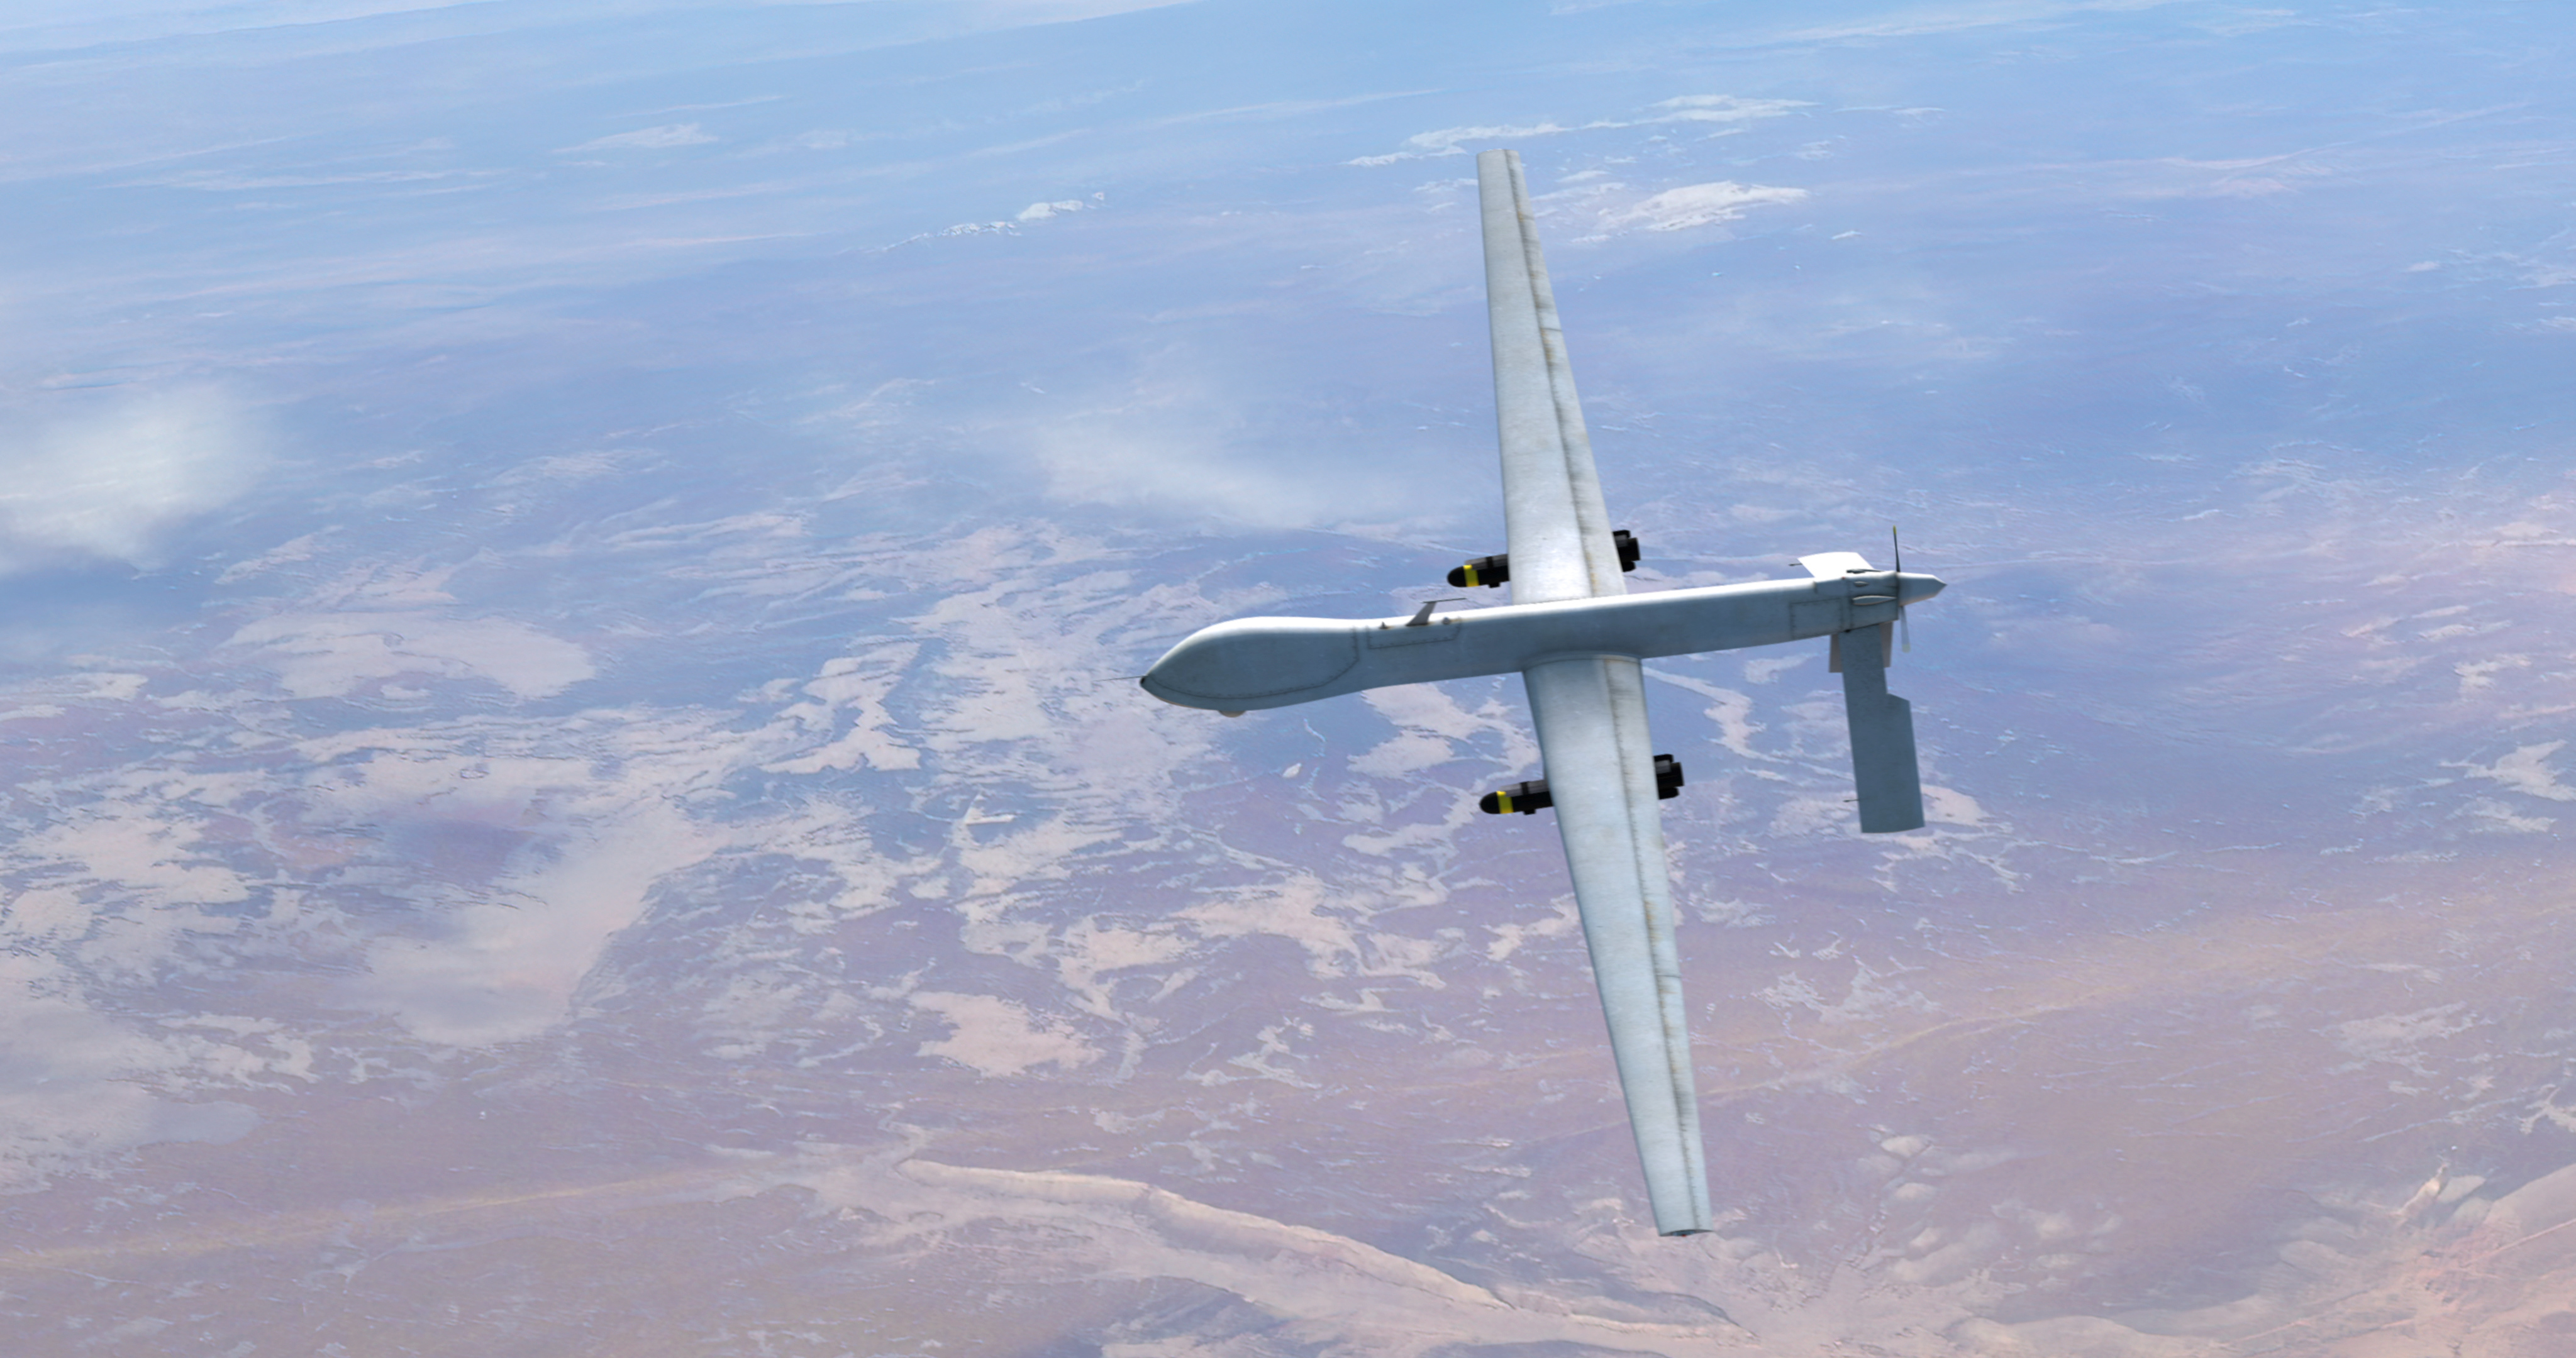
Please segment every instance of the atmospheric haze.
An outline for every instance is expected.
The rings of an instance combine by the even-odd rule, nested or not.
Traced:
[[[2570,17],[2536,5],[2105,3],[1694,5],[351,3],[2,5],[0,736],[9,755],[0,965],[0,1312],[12,1356],[345,1354],[1742,1355],[2556,1358],[2576,1350],[2576,940],[2568,923],[2576,617]],[[1609,504],[1646,545],[1638,589],[1762,579],[1905,528],[1908,565],[1950,580],[1895,674],[1920,719],[1931,827],[1860,838],[1825,645],[1654,662],[1653,720],[1691,779],[1667,811],[1718,1232],[1653,1236],[1551,825],[1474,812],[1477,794],[1538,772],[1516,679],[1385,690],[1231,722],[1151,701],[1130,678],[1193,628],[1243,613],[1384,616],[1444,595],[1447,568],[1502,547],[1471,156],[1503,144],[1525,158]]]

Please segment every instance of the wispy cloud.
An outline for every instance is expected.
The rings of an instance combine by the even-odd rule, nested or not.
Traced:
[[[1806,189],[1740,184],[1732,181],[1716,181],[1671,189],[1652,196],[1623,211],[1604,215],[1605,227],[1639,226],[1653,231],[1674,231],[1739,219],[1748,207],[1797,203],[1809,197]]]
[[[0,436],[0,574],[82,560],[120,562],[143,568],[155,565],[169,532],[188,520],[233,500],[251,486],[269,458],[256,421],[246,408],[216,389],[199,387],[109,398],[110,404],[15,440]]]
[[[1050,496],[1061,501],[1149,507],[1261,526],[1306,527],[1384,513],[1389,506],[1420,507],[1420,513],[1448,512],[1416,474],[1377,459],[1335,452],[1302,452],[1293,458],[1282,456],[1279,429],[1246,412],[1259,402],[1238,374],[1212,369],[1187,351],[1172,350],[1146,358],[1133,378],[1081,393],[1060,393],[1041,416],[989,425],[993,446],[1016,446],[1034,463]]]
[[[721,139],[695,123],[656,126],[604,137],[559,149],[559,153],[622,149],[663,149],[712,143]]]
[[[1358,157],[1346,163],[1362,166],[1374,166],[1430,157],[1469,154],[1469,143],[1515,141],[1587,130],[1614,129],[1678,123],[1742,124],[1787,114],[1810,105],[1801,100],[1747,99],[1725,95],[1688,95],[1660,101],[1639,117],[1624,119],[1603,119],[1569,125],[1548,121],[1530,123],[1457,126],[1416,134],[1405,141],[1402,149],[1388,154]]]

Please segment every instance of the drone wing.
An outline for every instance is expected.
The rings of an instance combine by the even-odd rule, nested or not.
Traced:
[[[1482,152],[1478,159],[1512,597],[1515,604],[1625,595],[1625,582],[1603,501],[1517,154],[1508,149]]]
[[[1622,655],[1584,655],[1546,661],[1523,671],[1546,774],[1657,1228],[1670,1236],[1710,1230],[1706,1174],[1673,929],[1674,913],[1640,664]],[[1513,599],[1516,604],[1623,595],[1626,591],[1516,153],[1498,149],[1478,156]]]

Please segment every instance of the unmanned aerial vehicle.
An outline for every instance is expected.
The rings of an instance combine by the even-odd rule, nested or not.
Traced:
[[[1910,705],[1886,689],[1891,643],[1905,608],[1942,591],[1932,575],[1878,569],[1852,551],[1800,557],[1808,578],[1629,594],[1622,574],[1638,562],[1636,538],[1612,527],[1599,488],[1518,155],[1495,149],[1477,157],[1499,427],[1507,552],[1465,563],[1448,577],[1458,587],[1510,585],[1510,605],[1436,616],[1436,600],[1407,617],[1361,620],[1255,616],[1205,628],[1169,650],[1140,681],[1164,702],[1238,715],[1393,685],[1519,672],[1523,677],[1544,766],[1541,778],[1485,795],[1480,807],[1495,814],[1555,812],[1656,1225],[1666,1236],[1707,1232],[1711,1216],[1674,933],[1674,906],[1658,803],[1683,785],[1679,761],[1654,752],[1646,720],[1644,660],[1826,637],[1843,686],[1861,830],[1875,834],[1922,828],[1924,816]]]

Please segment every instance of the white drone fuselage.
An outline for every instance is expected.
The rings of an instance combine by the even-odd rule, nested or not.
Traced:
[[[1197,631],[1158,660],[1140,681],[1147,692],[1176,705],[1228,712],[1273,709],[1385,686],[1521,672],[1559,657],[1617,655],[1642,660],[1824,637],[1896,619],[1899,608],[1937,595],[1944,583],[1928,574],[1852,570],[1833,578],[1767,581],[1628,595],[1503,606],[1442,615],[1360,620],[1251,616]]]

